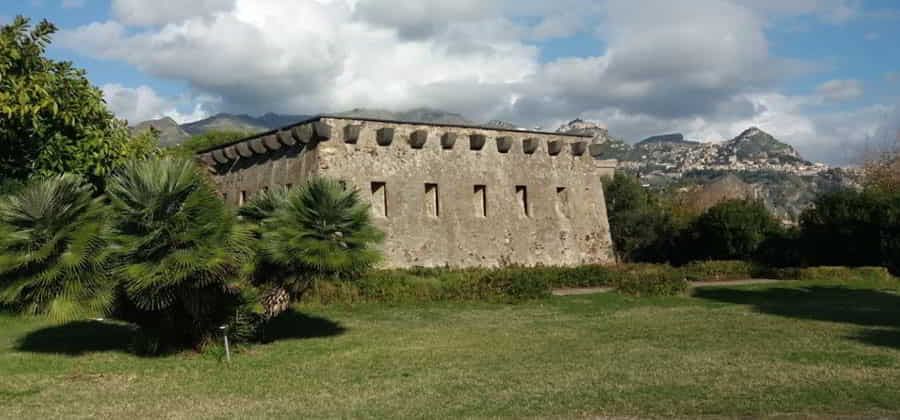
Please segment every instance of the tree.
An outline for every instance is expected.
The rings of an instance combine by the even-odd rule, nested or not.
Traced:
[[[891,151],[883,154],[877,158],[866,161],[862,166],[863,172],[863,184],[866,189],[894,193],[900,192],[900,155],[895,151]]]
[[[813,263],[817,264],[862,266],[863,265],[884,265],[896,270],[900,267],[900,194],[878,188],[861,191],[843,190],[823,195],[815,200],[814,207],[804,212],[801,217],[801,228]]]
[[[721,260],[734,259],[748,260],[754,257],[761,243],[781,229],[778,222],[765,207],[761,202],[749,200],[728,200],[715,205],[702,214],[694,223],[691,229],[691,246],[696,258],[715,259]]]
[[[239,208],[238,213],[243,220],[250,222],[255,225],[259,225],[273,216],[278,209],[285,206],[291,189],[284,187],[276,187],[269,189],[260,191],[255,194],[250,201],[243,206]]]
[[[247,137],[252,133],[241,131],[210,131],[205,133],[193,136],[177,146],[171,147],[167,149],[167,153],[173,156],[186,157],[191,157],[199,151],[228,143]]]
[[[265,196],[251,206],[263,211],[245,212],[264,216],[259,227],[263,237],[260,244],[263,257],[273,269],[262,280],[268,283],[268,289],[263,302],[268,317],[272,317],[287,309],[291,300],[301,295],[315,278],[328,277],[346,278],[355,276],[370,268],[380,260],[381,255],[375,246],[383,240],[383,234],[372,224],[369,206],[360,199],[357,191],[347,189],[337,181],[324,178],[312,178],[302,186],[290,190],[279,199],[279,193],[270,193],[270,197]]]
[[[121,297],[117,315],[140,326],[146,340],[144,346],[147,351],[158,351],[168,347],[201,346],[216,334],[220,325],[229,324],[233,329],[252,333],[253,323],[252,304],[255,300],[252,289],[245,281],[252,270],[253,255],[252,234],[245,228],[241,227],[192,160],[165,158],[127,163],[108,183],[108,194],[116,214],[116,243],[121,264],[115,272],[120,279]]]
[[[109,214],[101,198],[95,198],[93,188],[80,177],[73,175],[61,175],[46,179],[33,181],[16,193],[3,198],[0,202],[0,302],[30,314],[46,314],[57,320],[71,320],[90,315],[99,315],[107,312],[112,301],[114,282],[109,273],[111,262],[109,245],[110,233]]]
[[[46,50],[57,27],[45,20],[32,27],[28,19],[18,16],[11,24],[0,27],[0,179],[25,179],[35,175],[48,175],[66,173],[82,174],[96,183],[129,158],[145,156],[153,152],[156,146],[132,142],[124,123],[118,120],[107,110],[101,91],[90,84],[84,71],[76,68],[69,62],[58,62],[45,57]]]
[[[611,234],[615,250],[620,260],[629,261],[664,261],[669,259],[671,251],[674,247],[673,241],[677,236],[678,229],[672,217],[672,213],[657,195],[641,186],[637,178],[629,175],[617,172],[611,180],[607,180],[604,191]]]

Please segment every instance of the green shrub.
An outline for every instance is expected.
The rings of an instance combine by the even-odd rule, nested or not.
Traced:
[[[715,260],[711,261],[695,261],[679,268],[687,281],[716,281],[739,280],[753,278],[758,270],[756,266],[751,262],[736,260]]]
[[[91,316],[103,316],[110,309],[115,282],[109,272],[112,261],[109,244],[112,235],[108,209],[101,198],[94,197],[94,188],[79,176],[67,174],[29,182],[26,186],[16,193],[0,198],[0,304],[31,314],[45,314],[56,321],[68,321]]]
[[[860,191],[844,190],[822,195],[816,199],[814,206],[801,215],[801,227],[809,258],[813,264],[834,264],[852,266],[886,266],[896,273],[900,272],[900,193],[875,190]]]
[[[660,196],[643,187],[637,178],[617,171],[613,178],[604,181],[604,193],[611,235],[618,258],[623,261],[666,261],[670,258],[669,254],[674,248],[672,238],[676,238],[678,229],[671,210],[665,205]]]
[[[762,203],[748,200],[729,200],[715,205],[702,214],[692,225],[690,235],[690,246],[696,259],[727,260],[748,260],[755,256],[760,245],[767,238],[780,230],[779,224]]]
[[[253,239],[248,230],[236,224],[236,219],[217,196],[211,184],[192,160],[167,158],[129,163],[108,182],[108,192],[115,214],[116,233],[115,237],[116,249],[120,263],[115,273],[120,280],[119,295],[116,316],[141,327],[143,342],[138,344],[142,351],[153,352],[189,346],[198,348],[218,334],[220,325],[227,324],[237,333],[252,327],[252,303],[255,299],[254,292],[244,281],[252,263]]]
[[[318,279],[300,301],[313,304],[350,304],[366,302],[402,302],[407,303],[441,301],[479,301],[514,302],[549,297],[551,289],[581,287],[614,287],[622,293],[641,296],[677,294],[683,292],[687,285],[680,270],[667,265],[643,264],[626,264],[618,266],[589,265],[577,267],[512,267],[492,269],[482,269],[414,268],[406,270],[381,270],[368,273],[353,281]]]
[[[623,272],[614,285],[617,292],[624,294],[636,296],[668,296],[680,294],[687,290],[688,284],[681,273],[666,266],[659,266],[659,268],[651,270],[644,270],[628,272]]]
[[[257,231],[261,233],[259,259],[266,271],[257,273],[255,282],[267,290],[262,302],[266,318],[273,318],[288,308],[291,302],[304,294],[316,278],[355,278],[367,271],[383,257],[377,246],[385,236],[372,223],[369,205],[360,198],[357,190],[345,188],[339,181],[325,178],[311,178],[299,188],[274,190],[263,194],[242,211],[243,217],[256,223]]]
[[[886,268],[882,267],[854,267],[832,266],[819,266],[821,267],[797,268],[775,269],[768,270],[765,274],[768,277],[781,280],[814,280],[840,282],[888,282],[896,280]]]
[[[555,278],[559,273],[555,270],[544,268],[506,268],[508,269],[491,270],[486,272],[482,279],[490,290],[494,291],[500,295],[508,297],[513,300],[528,300],[548,297]]]

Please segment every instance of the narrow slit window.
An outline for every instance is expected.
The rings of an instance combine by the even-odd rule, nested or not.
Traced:
[[[487,217],[487,208],[486,185],[474,185],[474,203],[477,217]]]
[[[375,215],[381,217],[388,217],[388,206],[386,192],[386,184],[383,182],[372,182],[371,184],[372,202],[372,208]]]
[[[239,192],[238,203],[239,206],[243,206],[247,201],[248,197],[247,191],[243,190]]]
[[[528,200],[527,190],[526,186],[519,185],[515,187],[516,196],[522,210],[522,214],[526,217],[530,217],[530,213],[529,209]]]
[[[440,217],[440,207],[438,187],[437,183],[425,183],[425,210],[426,214],[432,217]]]
[[[558,213],[561,217],[568,218],[569,216],[569,200],[568,189],[565,187],[556,187],[556,209]]]
[[[228,193],[222,193],[222,199],[224,203],[228,204],[228,199],[229,197]]]

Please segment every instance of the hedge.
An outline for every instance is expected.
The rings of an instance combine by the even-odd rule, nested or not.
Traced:
[[[615,266],[588,265],[577,267],[513,267],[490,269],[417,268],[402,270],[386,270],[374,271],[355,280],[318,280],[302,299],[301,303],[322,305],[364,303],[368,302],[407,303],[454,301],[516,302],[548,297],[553,288],[610,287],[621,293],[633,296],[661,296],[682,294],[688,287],[688,281],[721,281],[760,278],[783,280],[868,281],[873,280],[880,281],[896,279],[883,267],[824,267],[781,269],[769,269],[741,261],[701,261],[678,267],[662,264],[623,264]]]
[[[351,281],[327,280],[317,280],[300,302],[318,304],[381,302],[482,301],[509,302],[544,298],[549,296],[552,289],[559,288],[592,287],[612,287],[623,293],[638,296],[678,294],[686,290],[687,284],[682,273],[678,270],[666,265],[642,264],[626,264],[617,266],[590,265],[577,267],[513,267],[493,269],[469,269],[417,268],[405,270],[385,270],[375,271]]]

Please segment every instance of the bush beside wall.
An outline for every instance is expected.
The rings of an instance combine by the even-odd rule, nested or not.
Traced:
[[[883,267],[854,267],[832,266],[823,266],[821,267],[797,268],[771,269],[761,273],[769,278],[781,280],[816,280],[853,283],[854,282],[865,282],[869,281],[878,282],[896,281],[896,278],[892,276],[888,269]]]
[[[688,281],[717,281],[740,280],[754,278],[760,270],[757,265],[750,262],[737,260],[717,260],[712,261],[695,261],[687,264],[679,268]]]
[[[418,303],[444,301],[479,301],[511,303],[548,297],[553,288],[610,287],[621,293],[634,296],[664,296],[681,294],[687,289],[689,281],[722,281],[761,278],[784,280],[820,280],[840,282],[877,281],[897,281],[886,269],[879,267],[825,267],[777,269],[761,267],[745,261],[700,261],[677,267],[661,264],[623,264],[616,266],[551,267],[482,269],[417,268],[405,270],[386,270],[374,271],[354,280],[341,280],[319,279],[302,299],[302,303],[316,305],[369,303]]]
[[[352,281],[319,279],[302,299],[304,303],[319,304],[379,302],[391,302],[404,303],[442,301],[479,301],[512,302],[544,298],[549,296],[552,289],[559,288],[594,287],[613,287],[622,293],[639,296],[670,295],[683,292],[687,287],[684,275],[681,271],[667,265],[651,264],[625,264],[611,267],[591,265],[576,267],[514,267],[494,269],[467,269],[417,268],[406,270],[388,270],[374,271]]]

